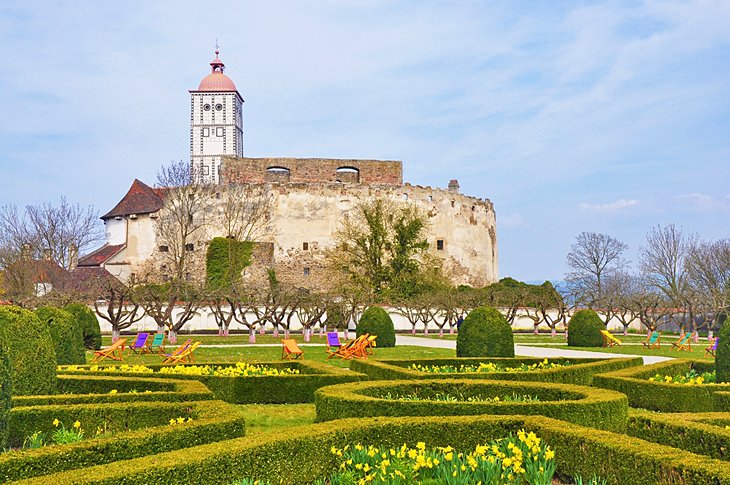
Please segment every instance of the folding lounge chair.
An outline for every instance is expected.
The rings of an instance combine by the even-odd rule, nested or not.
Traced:
[[[350,358],[354,357],[357,358],[367,358],[367,349],[369,334],[363,334],[355,340],[351,349],[350,350]]]
[[[169,359],[174,359],[185,351],[192,343],[192,339],[188,339],[180,346],[171,353],[169,354],[161,354],[163,357],[163,364],[167,364]]]
[[[669,350],[674,350],[675,348],[679,351],[684,350],[691,351],[691,332],[686,332],[675,342],[672,343],[672,348]]]
[[[376,347],[376,343],[377,335],[372,335],[368,336],[367,341],[365,346],[365,350],[367,355],[373,355],[374,353],[374,348]]]
[[[706,357],[708,353],[714,357],[716,356],[717,347],[718,345],[719,337],[715,337],[712,344],[706,348],[705,349],[705,355]]]
[[[187,361],[187,362],[192,363],[194,362],[194,357],[193,353],[196,348],[202,343],[197,341],[189,345],[184,348],[181,352],[176,355],[172,356],[168,356],[163,362],[163,364],[176,364]]]
[[[148,353],[152,353],[154,351],[163,355],[165,351],[164,345],[164,341],[165,335],[164,333],[156,333],[150,343],[149,339],[144,351]]]
[[[604,342],[604,347],[608,347],[619,346],[621,345],[621,340],[615,337],[607,330],[601,330],[600,332],[603,338]]]
[[[136,353],[140,352],[141,354],[145,351],[149,334],[148,332],[142,332],[138,333],[136,339],[134,343],[128,347],[131,350]]]
[[[642,344],[645,347],[649,349],[660,348],[660,336],[661,332],[657,331],[653,331],[647,338]]]
[[[326,336],[327,336],[327,349],[330,350],[334,348],[338,348],[342,345],[339,338],[339,334],[336,332],[328,332]]]
[[[351,352],[353,346],[356,340],[350,340],[337,347],[327,348],[326,350],[329,355],[328,355],[327,359],[331,359],[332,357],[336,357],[344,359],[348,359],[352,357]]]
[[[99,350],[94,352],[94,359],[91,361],[95,363],[99,362],[107,358],[119,361],[123,361],[122,352],[126,343],[126,339],[120,338],[110,346],[104,349]]]
[[[282,339],[283,348],[282,349],[282,359],[297,359],[303,356],[304,352],[300,349],[298,345],[294,339]]]

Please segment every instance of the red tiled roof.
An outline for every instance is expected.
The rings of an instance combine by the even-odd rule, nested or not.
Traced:
[[[113,217],[131,215],[129,214],[146,214],[158,211],[163,205],[164,190],[158,189],[153,189],[136,178],[127,193],[119,203],[110,211],[100,218],[105,220]]]
[[[118,253],[125,247],[125,244],[113,245],[105,244],[105,245],[85,256],[79,259],[78,264],[79,267],[90,267],[99,266]]]
[[[96,266],[89,266],[85,267],[77,267],[74,271],[67,273],[65,284],[66,290],[71,290],[83,293],[97,290],[103,286],[105,282],[114,281],[119,282],[116,278],[104,268]]]

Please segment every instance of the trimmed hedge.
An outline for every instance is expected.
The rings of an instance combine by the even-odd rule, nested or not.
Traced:
[[[424,441],[430,446],[454,446],[459,450],[466,450],[523,429],[533,431],[555,450],[558,471],[561,476],[601,476],[610,484],[627,484],[638,485],[662,483],[721,484],[730,483],[730,464],[717,460],[620,434],[587,428],[566,422],[538,416],[461,416],[457,417],[426,417],[347,419],[288,429],[286,433],[261,435],[195,447],[117,463],[86,468],[83,474],[69,471],[23,482],[29,484],[64,483],[131,484],[226,483],[246,477],[286,484],[304,484],[327,476],[337,469],[340,460],[330,452],[332,446],[340,448],[352,443],[376,444],[394,447]]]
[[[496,309],[489,307],[480,307],[471,311],[464,320],[459,329],[456,346],[456,357],[514,357],[514,341],[511,327],[503,315]]]
[[[730,324],[726,318],[725,321],[719,330],[717,338],[719,338],[715,359],[716,379],[718,383],[730,383]]]
[[[595,374],[603,373],[631,367],[644,365],[641,357],[634,358],[588,359],[568,359],[562,358],[548,359],[549,362],[560,363],[571,362],[569,366],[525,372],[463,373],[456,374],[452,373],[439,374],[422,372],[408,368],[413,364],[433,366],[451,365],[456,366],[467,364],[473,365],[492,362],[508,367],[514,367],[523,364],[531,365],[545,361],[544,359],[526,358],[503,359],[497,358],[457,358],[421,359],[352,360],[349,367],[354,371],[366,374],[372,379],[380,380],[425,379],[477,379],[550,382],[575,384],[580,385],[591,385]]]
[[[277,361],[275,362],[256,362],[255,364],[278,368],[295,368],[300,370],[300,374],[290,375],[235,377],[170,374],[132,374],[128,373],[106,374],[88,371],[88,365],[76,371],[63,371],[69,375],[116,375],[134,377],[152,377],[160,379],[183,379],[200,381],[212,391],[217,399],[236,404],[263,403],[280,404],[305,403],[314,402],[314,392],[321,387],[331,385],[368,379],[366,375],[318,362],[308,361],[286,362]],[[204,365],[215,366],[234,365],[230,363],[208,363]],[[150,365],[148,367],[155,370],[170,366]],[[200,365],[198,364],[182,364],[186,365]]]
[[[100,325],[95,313],[88,307],[81,303],[72,303],[65,306],[63,309],[72,314],[76,320],[77,325],[81,327],[85,346],[88,350],[99,350],[101,347],[102,339]]]
[[[317,422],[352,417],[400,416],[448,416],[489,414],[506,415],[542,415],[600,429],[621,432],[625,430],[628,408],[628,401],[625,395],[615,392],[581,386],[550,383],[514,383],[498,381],[470,380],[377,381],[345,384],[321,388],[315,394]],[[540,402],[486,402],[412,401],[382,398],[386,393],[394,396],[415,394],[424,398],[433,398],[439,394],[459,394],[469,397],[491,397],[515,394],[525,394],[538,397]]]
[[[25,396],[12,398],[13,407],[70,404],[82,404],[128,402],[177,402],[210,400],[215,399],[214,395],[202,382],[191,380],[179,380],[152,378],[143,378],[108,376],[68,376],[60,375],[58,379],[59,387],[59,394],[47,396]],[[117,392],[110,395],[111,391]]]
[[[86,364],[85,348],[82,329],[78,324],[72,314],[59,308],[49,307],[40,307],[34,311],[40,321],[48,326],[55,348],[56,361],[58,365],[81,364]]]
[[[13,306],[0,306],[0,345],[6,348],[11,365],[13,395],[52,394],[56,388],[56,360],[54,346],[49,330],[37,317],[34,313],[28,310]]]
[[[72,483],[79,479],[81,475],[76,469],[84,469],[92,466],[140,457],[145,461],[149,455],[245,436],[244,418],[240,411],[235,407],[220,401],[210,401],[203,403],[190,403],[198,413],[198,418],[192,422],[181,425],[171,426],[167,425],[120,433],[110,436],[86,440],[73,444],[0,454],[0,481],[4,482],[39,476],[70,470],[75,470],[76,479],[57,483]]]
[[[366,333],[372,335],[377,335],[376,345],[379,347],[395,347],[396,339],[394,325],[390,316],[383,308],[375,306],[371,306],[364,311],[356,327],[356,336],[360,336]]]
[[[4,448],[7,444],[8,428],[8,415],[11,405],[12,385],[11,366],[7,351],[1,344],[0,347],[0,448]]]
[[[730,423],[730,413],[687,413],[665,414],[655,413],[643,410],[631,410],[627,426],[627,433],[632,436],[653,442],[726,461],[730,461],[730,430],[724,427]]]
[[[684,374],[693,368],[699,372],[712,371],[713,363],[694,360],[677,359],[661,362],[656,364],[622,370],[594,376],[593,386],[616,390],[627,395],[630,406],[664,412],[697,412],[730,411],[730,400],[720,395],[714,395],[719,391],[730,391],[730,384],[683,385],[649,381],[648,378],[657,374],[666,375]]]
[[[595,311],[588,309],[577,311],[571,318],[568,325],[568,346],[589,347],[601,347],[603,344],[603,338],[600,331],[605,329],[605,325]]]

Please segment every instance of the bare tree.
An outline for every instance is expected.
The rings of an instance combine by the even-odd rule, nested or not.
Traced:
[[[692,236],[685,236],[682,231],[673,224],[665,226],[657,226],[651,229],[646,237],[646,245],[640,249],[640,267],[644,278],[650,287],[654,288],[664,294],[667,299],[676,304],[682,304],[688,281],[687,267],[686,262],[696,238]]]
[[[239,241],[255,241],[261,237],[270,233],[270,224],[273,199],[269,186],[262,185],[241,184],[243,185],[230,185],[224,192],[224,199],[222,205],[222,218],[223,228],[226,236]]]
[[[602,299],[604,291],[605,281],[612,273],[623,268],[627,264],[622,256],[628,248],[626,244],[608,235],[590,232],[582,232],[576,238],[575,243],[571,245],[571,249],[566,257],[566,261],[571,270],[566,276],[566,281],[575,288],[576,293],[584,304],[592,308]]]
[[[144,309],[146,314],[155,320],[158,326],[158,332],[164,332],[166,327],[168,331],[168,340],[173,344],[177,342],[177,332],[189,321],[195,316],[202,303],[201,291],[192,285],[179,282],[169,282],[162,284],[141,284],[134,287],[134,297]]]
[[[702,317],[703,323],[707,328],[709,339],[713,336],[714,331],[719,328],[721,319],[730,305],[730,240],[726,239],[712,242],[699,242],[693,245],[689,252],[686,263],[689,282],[692,292],[699,302],[698,306],[704,309]]]
[[[178,161],[162,167],[158,175],[157,186],[165,190],[164,205],[157,220],[158,243],[167,250],[160,253],[172,269],[172,280],[184,281],[196,243],[200,244],[200,239],[205,238],[205,229],[209,222],[206,215],[212,211],[212,205],[209,187],[203,184],[192,184],[193,177],[190,164],[186,162]]]
[[[120,336],[120,332],[143,318],[144,312],[140,310],[140,305],[134,299],[134,294],[131,284],[125,284],[110,279],[103,282],[96,293],[100,296],[95,299],[93,304],[95,312],[98,316],[110,323],[112,328],[112,341],[116,342]]]

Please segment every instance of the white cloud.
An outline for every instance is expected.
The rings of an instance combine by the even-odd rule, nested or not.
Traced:
[[[698,212],[706,213],[721,212],[726,212],[730,211],[730,196],[719,197],[696,192],[694,193],[683,194],[676,197],[678,202]]]
[[[620,199],[613,202],[602,204],[583,203],[579,205],[580,210],[586,212],[590,212],[604,214],[616,214],[628,209],[634,208],[640,205],[640,201],[637,199]]]

